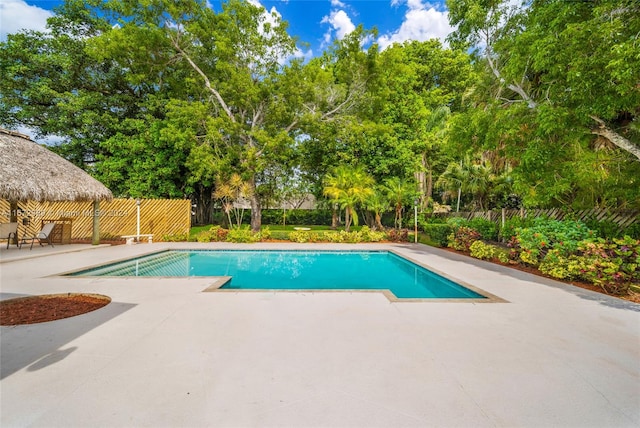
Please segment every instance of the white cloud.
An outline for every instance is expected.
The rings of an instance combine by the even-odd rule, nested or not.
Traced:
[[[447,12],[439,11],[432,7],[424,3],[420,0],[392,0],[392,5],[396,6],[406,1],[407,9],[404,19],[399,29],[391,33],[384,34],[378,38],[378,43],[383,50],[394,43],[402,43],[409,40],[424,41],[431,39],[439,39],[444,43],[446,38],[454,29],[449,25]]]
[[[308,62],[310,60],[314,57],[314,53],[312,49],[310,49],[306,51],[301,50],[300,48],[296,48],[296,49],[295,53],[291,56],[294,58],[300,58],[304,59],[304,62]]]
[[[347,6],[342,1],[338,0],[330,0],[331,4],[332,7],[339,8],[344,8]]]
[[[29,5],[23,0],[2,0],[0,3],[0,40],[6,40],[8,34],[15,33],[21,30],[33,30],[44,31],[47,18],[53,16],[52,12],[42,9],[38,7]]]
[[[337,38],[341,39],[350,33],[355,30],[356,27],[351,20],[351,19],[344,10],[332,10],[329,16],[324,16],[321,23],[326,23],[330,24],[334,31]],[[331,29],[325,36],[325,42],[331,39]]]

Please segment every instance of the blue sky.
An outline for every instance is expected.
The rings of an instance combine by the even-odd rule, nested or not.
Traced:
[[[338,0],[247,0],[252,3],[264,6],[266,10],[278,12],[289,24],[289,33],[309,45],[298,53],[309,57],[318,55],[330,43],[337,38],[342,38],[360,24],[369,29],[375,26],[379,30],[378,42],[383,49],[394,42],[403,42],[407,40],[427,40],[434,37],[443,40],[451,30],[448,24],[444,0],[438,0],[431,2],[427,0],[360,0],[356,1]],[[58,0],[1,0],[0,5],[0,40],[6,40],[6,34],[18,31],[22,28],[42,30],[54,7],[62,3]],[[220,0],[209,0],[215,9],[219,8]]]

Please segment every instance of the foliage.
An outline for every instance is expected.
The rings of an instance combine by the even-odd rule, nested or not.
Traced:
[[[444,195],[447,200],[456,199],[460,191],[463,195],[470,195],[472,199],[470,207],[483,210],[497,206],[496,201],[503,199],[512,191],[510,184],[511,180],[509,167],[502,171],[497,171],[492,162],[483,157],[473,158],[466,155],[463,160],[450,162],[445,170],[437,180],[436,186],[444,190]]]
[[[461,227],[466,226],[468,226],[468,220],[462,217],[451,217],[446,220],[446,224],[450,225],[454,230],[456,230]]]
[[[361,168],[342,165],[332,170],[325,178],[323,193],[343,209],[345,209],[345,230],[349,232],[352,220],[354,225],[358,226],[358,217],[355,208],[358,204],[364,203],[374,192],[373,188],[374,182],[373,178]]]
[[[249,182],[243,180],[239,174],[233,173],[226,181],[219,178],[216,182],[216,189],[213,195],[215,198],[221,200],[223,206],[223,210],[227,216],[229,224],[232,225],[231,216],[232,211],[236,222],[236,227],[240,228],[243,220],[244,208],[237,203],[252,196],[254,190]]]
[[[344,230],[336,232],[330,231],[322,233],[307,231],[294,231],[289,233],[288,237],[289,241],[301,243],[325,241],[335,243],[348,243],[371,242],[379,242],[385,238],[385,233],[381,232],[373,231],[366,226],[364,226],[358,231],[353,231],[349,232]]]
[[[195,240],[198,242],[222,242],[226,241],[229,233],[229,230],[222,228],[221,226],[215,225],[206,230],[201,231],[195,235]]]
[[[267,226],[265,226],[261,228],[260,233],[260,239],[263,240],[268,240],[272,238],[272,233],[269,227]]]
[[[234,228],[229,230],[226,237],[226,242],[243,243],[252,243],[261,241],[261,236],[260,232],[253,232],[250,228],[246,227],[239,228]]]
[[[549,251],[541,263],[539,268],[541,272],[560,279],[580,279],[601,286],[606,292],[614,294],[626,294],[630,284],[640,282],[640,241],[626,236],[621,239],[606,240],[601,238],[584,240],[580,242],[575,253],[567,255],[556,249]]]
[[[542,1],[515,3],[511,1],[448,0],[450,23],[457,28],[450,38],[453,45],[476,48],[481,57],[478,62],[479,78],[468,93],[468,109],[455,116],[450,123],[449,143],[452,153],[481,152],[513,168],[513,187],[527,206],[547,206],[570,205],[575,208],[608,207],[620,206],[621,201],[637,208],[640,194],[636,178],[640,172],[640,136],[633,124],[637,123],[640,92],[636,89],[640,57],[637,53],[637,37],[640,27],[638,2],[633,0],[571,1]]]
[[[372,230],[367,226],[362,226],[359,231],[360,237],[360,242],[378,242],[384,240],[386,236],[386,233],[382,231],[376,231]]]
[[[521,228],[527,228],[533,226],[534,222],[534,219],[529,217],[523,217],[516,216],[505,220],[504,228],[503,226],[499,232],[499,236],[503,241],[507,241],[511,240],[511,238],[516,236],[516,229]]]
[[[462,251],[469,252],[472,244],[476,241],[480,239],[480,233],[473,229],[465,226],[462,226],[455,229],[453,233],[449,235],[448,240],[448,246],[457,250]]]
[[[162,236],[162,241],[167,242],[187,242],[188,240],[188,235],[183,233],[176,233],[174,234],[167,234]]]
[[[449,235],[452,234],[453,230],[452,226],[445,224],[428,224],[422,223],[420,226],[421,228],[429,238],[431,242],[433,242],[439,246],[446,247],[447,245]]]
[[[389,241],[396,242],[408,242],[409,238],[409,233],[408,229],[391,229],[387,231],[387,238]]]
[[[498,228],[497,224],[492,221],[479,217],[469,220],[468,225],[470,228],[474,229],[480,233],[481,239],[488,240],[496,241],[498,236]]]
[[[300,243],[313,242],[317,242],[319,239],[319,234],[315,232],[305,231],[293,231],[288,234],[288,240],[294,242]]]
[[[556,249],[562,255],[567,255],[576,251],[580,242],[584,240],[595,236],[594,232],[588,228],[584,223],[574,220],[551,220],[542,218],[538,218],[533,221],[533,226],[526,228],[516,228],[516,237],[521,252],[520,257],[525,263],[533,265],[538,265],[540,261],[547,253],[551,249]]]
[[[405,205],[410,204],[413,198],[416,194],[415,187],[413,184],[401,179],[397,177],[392,177],[385,180],[381,190],[385,193],[388,200],[393,206],[395,213],[394,227],[397,229],[402,229],[402,215]]]
[[[480,240],[473,242],[469,248],[471,256],[475,258],[481,259],[488,260],[498,259],[500,262],[507,263],[509,259],[507,251],[495,245],[487,244]]]
[[[374,227],[379,230],[384,230],[384,226],[382,224],[382,215],[389,210],[389,201],[385,194],[384,190],[380,187],[376,187],[373,194],[368,197],[366,201],[366,208],[372,212],[374,216],[373,223]]]
[[[293,209],[291,210],[286,210],[287,224],[298,225],[331,225],[331,211],[326,209],[314,209],[310,210],[306,209]],[[282,223],[283,213],[283,209],[262,209],[262,219],[264,224],[277,225]]]

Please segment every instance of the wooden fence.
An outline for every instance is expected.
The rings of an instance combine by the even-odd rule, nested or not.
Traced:
[[[72,240],[82,240],[91,239],[93,228],[93,202],[37,202],[31,201],[18,203],[18,210],[17,214],[19,227],[18,236],[32,236],[40,230],[43,222],[55,221],[70,225]],[[161,241],[164,235],[188,234],[191,226],[191,202],[186,200],[142,199],[140,205],[140,234],[154,234],[154,240]],[[98,214],[100,222],[100,237],[105,240],[118,239],[123,235],[132,235],[137,233],[137,210],[136,201],[132,199],[115,199],[110,202],[100,202]],[[10,218],[10,206],[8,201],[0,200],[0,223],[9,222]],[[25,225],[23,221],[27,219],[29,224]]]
[[[503,222],[514,217],[531,218],[544,217],[556,220],[561,220],[567,217],[583,221],[595,220],[602,221],[609,221],[618,225],[621,231],[635,224],[640,223],[640,210],[630,211],[599,209],[593,209],[572,211],[558,208],[553,209],[511,210],[497,210],[466,212],[452,212],[433,215],[446,218],[455,217],[462,217],[468,220],[480,217],[494,222],[499,225]]]

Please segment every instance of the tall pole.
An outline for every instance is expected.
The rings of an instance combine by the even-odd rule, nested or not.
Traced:
[[[417,243],[418,241],[417,219],[417,209],[419,200],[416,198],[414,201],[414,243]]]
[[[138,198],[137,200],[136,198],[137,216],[137,231],[136,236],[137,234],[136,241],[137,242],[139,242],[140,232],[140,208],[141,200]]]

